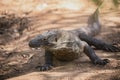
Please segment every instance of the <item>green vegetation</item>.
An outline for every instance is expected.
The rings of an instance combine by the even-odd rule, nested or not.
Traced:
[[[100,5],[103,1],[101,0],[92,0],[96,5]]]
[[[120,0],[112,0],[112,2],[117,8],[119,6],[120,2]],[[92,0],[96,5],[100,5],[104,0]]]
[[[119,6],[120,2],[120,0],[112,0],[114,5],[117,7]]]

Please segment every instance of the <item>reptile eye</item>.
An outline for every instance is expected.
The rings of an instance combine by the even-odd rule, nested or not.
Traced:
[[[42,40],[46,41],[48,39],[45,38]]]
[[[57,42],[57,38],[55,38],[56,43]]]

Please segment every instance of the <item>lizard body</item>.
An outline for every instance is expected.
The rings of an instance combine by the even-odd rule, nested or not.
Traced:
[[[33,48],[42,47],[45,49],[45,65],[39,67],[41,71],[47,70],[52,68],[50,67],[53,66],[52,59],[53,61],[53,56],[55,56],[55,58],[60,60],[63,61],[70,61],[75,59],[78,58],[81,53],[84,53],[89,57],[93,64],[105,65],[110,61],[107,59],[102,59],[96,55],[94,51],[91,47],[92,46],[96,47],[98,49],[114,52],[116,52],[120,51],[120,49],[119,48],[105,42],[97,39],[93,37],[93,36],[97,35],[100,31],[101,27],[98,15],[99,9],[98,11],[98,7],[95,12],[89,17],[88,22],[88,26],[73,30],[68,31],[64,30],[56,29],[50,30],[39,35],[33,39],[29,42],[29,46]]]

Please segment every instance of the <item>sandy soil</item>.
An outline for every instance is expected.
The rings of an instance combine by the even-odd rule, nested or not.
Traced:
[[[42,49],[37,50],[33,50],[28,47],[28,43],[30,39],[31,39],[35,36],[47,30],[56,28],[68,30],[75,29],[81,26],[85,26],[89,15],[93,13],[96,7],[92,5],[90,9],[83,7],[79,9],[81,10],[77,10],[77,8],[68,9],[62,6],[62,8],[58,7],[57,8],[53,8],[55,5],[50,6],[50,8],[46,8],[42,10],[39,7],[40,11],[37,11],[36,4],[40,6],[36,0],[34,4],[32,4],[32,0],[30,0],[31,4],[27,5],[27,7],[32,7],[28,11],[22,8],[24,8],[25,7],[19,8],[18,4],[24,6],[22,2],[20,3],[20,0],[18,0],[19,4],[14,2],[13,5],[6,6],[5,3],[8,5],[5,1],[7,0],[2,0],[1,4],[0,5],[3,9],[0,10],[0,80],[5,80],[3,79],[10,80],[61,80],[120,80],[120,52],[107,52],[100,50],[95,50],[96,54],[100,56],[102,58],[106,58],[110,60],[110,64],[109,62],[106,66],[93,65],[90,61],[86,55],[84,55],[78,59],[71,62],[65,63],[67,62],[61,62],[56,60],[54,61],[55,67],[51,70],[43,72],[38,71],[35,67],[44,63],[44,50]],[[101,10],[100,15],[102,25],[102,29],[100,34],[96,36],[97,38],[102,39],[107,42],[112,43],[117,46],[120,47],[120,10],[116,10],[112,9],[110,10]],[[58,2],[54,2],[58,0],[53,0],[53,1],[53,3],[47,2],[47,4],[55,4]],[[64,0],[63,2],[58,4],[65,4]],[[7,1],[11,1],[13,0],[9,0]],[[42,8],[45,7],[44,5]]]

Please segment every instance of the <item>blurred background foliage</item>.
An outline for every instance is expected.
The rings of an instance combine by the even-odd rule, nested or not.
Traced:
[[[112,4],[113,3],[115,7],[118,7],[120,3],[120,0],[112,0]],[[92,0],[96,5],[100,5],[104,0]],[[108,1],[109,1],[110,0],[108,0]],[[109,2],[108,3],[109,5]]]

